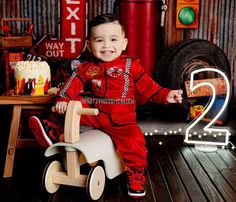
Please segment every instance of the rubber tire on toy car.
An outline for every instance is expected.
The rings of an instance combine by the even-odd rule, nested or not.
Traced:
[[[102,195],[104,190],[106,177],[105,174],[104,168],[102,166],[98,165],[98,166],[93,167],[90,171],[87,178],[86,187],[87,193],[90,199],[94,200],[98,200]]]
[[[50,193],[54,193],[59,189],[60,185],[61,184],[55,184],[53,181],[53,175],[54,173],[63,171],[63,168],[60,162],[58,161],[53,161],[49,163],[48,163],[44,170],[43,176],[42,179],[43,185],[46,190]]]

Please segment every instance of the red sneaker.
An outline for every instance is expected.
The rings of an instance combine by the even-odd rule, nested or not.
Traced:
[[[139,198],[144,197],[146,193],[145,186],[145,182],[144,171],[137,171],[128,169],[127,171],[128,183],[128,195],[134,198]]]
[[[38,141],[41,146],[45,148],[46,148],[55,143],[58,142],[61,134],[59,125],[57,125],[47,120],[40,120],[35,116],[31,116],[29,119],[29,127],[31,130],[33,134]]]

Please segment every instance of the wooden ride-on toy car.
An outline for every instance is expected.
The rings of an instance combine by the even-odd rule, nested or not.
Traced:
[[[66,157],[65,165],[62,165],[60,161],[55,160],[48,164],[44,171],[43,182],[46,189],[49,193],[54,193],[59,189],[60,185],[67,185],[81,187],[86,187],[88,195],[92,200],[96,200],[100,198],[104,190],[106,177],[111,180],[126,170],[119,153],[115,149],[111,138],[105,133],[99,130],[92,129],[82,133],[80,133],[80,118],[81,114],[94,115],[98,115],[98,110],[90,108],[82,108],[80,101],[70,101],[67,110],[65,118],[64,136],[65,142],[59,142],[50,146],[45,152],[45,156],[51,156],[60,153],[65,153]],[[92,168],[88,175],[82,174],[80,167],[87,162]],[[96,163],[102,160],[104,167]]]

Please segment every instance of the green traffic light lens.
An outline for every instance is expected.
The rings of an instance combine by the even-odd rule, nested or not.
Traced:
[[[193,23],[196,17],[196,14],[193,8],[189,7],[185,7],[181,9],[178,16],[180,22],[185,25],[189,25]]]

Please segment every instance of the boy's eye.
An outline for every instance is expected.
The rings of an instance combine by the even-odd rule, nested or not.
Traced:
[[[112,38],[111,41],[117,41],[117,38]]]
[[[96,39],[95,42],[102,42],[104,40],[100,39]]]

